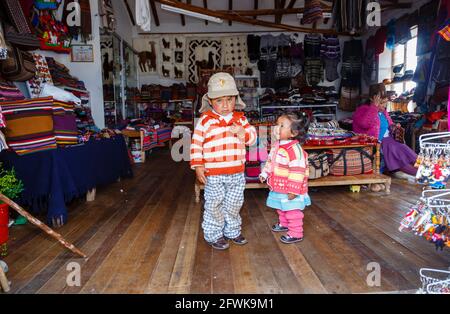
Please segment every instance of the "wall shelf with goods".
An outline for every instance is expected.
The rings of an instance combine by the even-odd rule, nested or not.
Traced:
[[[242,99],[246,105],[245,111],[259,111],[259,95],[258,91],[259,87],[259,77],[255,76],[239,75],[235,75],[234,78]]]
[[[264,114],[265,109],[266,110],[287,109],[296,110],[309,109],[313,111],[313,116],[317,118],[323,118],[327,117],[331,120],[337,120],[337,114],[338,102],[331,102],[333,103],[313,104],[299,103],[295,104],[285,105],[260,105],[260,116],[263,117],[268,114]],[[321,109],[329,109],[330,112],[322,112]]]

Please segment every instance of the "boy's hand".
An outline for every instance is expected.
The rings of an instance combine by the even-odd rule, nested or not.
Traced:
[[[260,182],[263,183],[267,180],[266,179],[265,177],[260,175],[259,178]]]
[[[197,179],[200,183],[205,184],[206,184],[206,179],[207,181],[205,174],[206,170],[205,170],[204,166],[197,166],[195,169]]]
[[[244,141],[245,137],[245,130],[242,126],[235,123],[234,122],[232,127],[231,125],[230,131],[234,134],[238,134],[237,135],[241,141]]]
[[[297,195],[290,193],[288,193],[288,200],[292,200],[296,198],[297,196]]]

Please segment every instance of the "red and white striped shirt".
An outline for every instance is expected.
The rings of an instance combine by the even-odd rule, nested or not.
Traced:
[[[227,122],[225,118],[217,114],[210,110],[202,114],[195,128],[192,140],[191,147],[190,162],[192,170],[197,166],[204,166],[206,170],[205,176],[215,175],[234,174],[244,172],[245,164],[245,145],[251,146],[256,143],[257,135],[256,129],[250,125],[243,112],[233,112],[231,120]],[[230,129],[234,123],[243,127],[245,131],[245,143],[241,142],[236,134],[233,134]]]

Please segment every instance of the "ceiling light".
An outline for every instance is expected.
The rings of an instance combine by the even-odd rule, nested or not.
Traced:
[[[193,17],[206,20],[217,23],[223,23],[223,20],[219,18],[191,11],[175,7],[170,6],[163,4],[161,4],[161,9],[172,12],[182,14]]]

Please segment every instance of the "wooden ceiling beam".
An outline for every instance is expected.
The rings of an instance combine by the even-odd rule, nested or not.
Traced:
[[[246,24],[255,25],[271,28],[285,30],[295,32],[307,32],[327,34],[342,35],[349,35],[349,32],[337,32],[332,29],[316,29],[294,26],[296,25],[278,24],[274,23],[257,19],[248,18],[240,15],[234,14],[220,13],[220,12],[196,6],[186,4],[181,2],[177,2],[173,0],[155,0],[156,2],[174,7],[191,11],[223,19],[224,20],[230,20]]]
[[[136,25],[134,17],[128,2],[127,0],[123,0],[123,1],[125,5],[131,22],[134,27]]]
[[[290,1],[287,7],[285,8],[289,9],[292,9],[296,2],[296,0],[290,0]]]
[[[157,12],[155,2],[154,0],[149,0],[149,1],[151,8],[152,13],[155,23],[156,26],[159,26],[160,24],[159,18]]]
[[[305,9],[303,8],[293,8],[289,9],[271,9],[249,10],[233,10],[235,11],[219,10],[215,12],[217,12],[227,14],[231,14],[243,16],[258,16],[271,15],[282,14],[284,15],[289,14],[293,14],[304,13]],[[331,9],[325,9],[324,12],[331,12]]]

